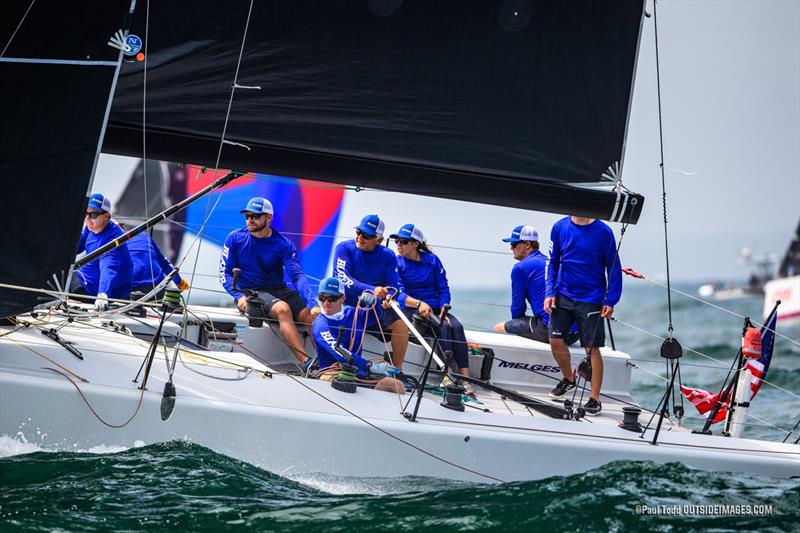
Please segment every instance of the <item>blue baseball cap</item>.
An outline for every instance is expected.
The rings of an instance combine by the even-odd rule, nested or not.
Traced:
[[[339,296],[345,294],[343,282],[337,278],[333,277],[327,277],[321,281],[318,290],[318,294],[325,294]]]
[[[270,201],[265,198],[259,197],[255,197],[250,199],[244,209],[240,210],[240,214],[241,213],[249,212],[259,214],[273,214],[273,207]]]
[[[391,235],[390,236],[391,239],[412,239],[416,240],[420,242],[425,242],[425,238],[423,232],[417,227],[413,224],[409,223],[402,226],[398,232]]]
[[[111,201],[102,194],[98,193],[94,193],[89,197],[88,207],[96,210],[100,211],[111,212]]]
[[[533,227],[529,225],[521,225],[514,228],[510,237],[502,239],[505,242],[515,244],[522,241],[531,241],[538,242],[539,239],[537,230]]]
[[[385,223],[381,220],[377,214],[370,214],[362,218],[360,225],[356,226],[355,229],[360,230],[365,233],[373,235],[383,235],[385,228]]]

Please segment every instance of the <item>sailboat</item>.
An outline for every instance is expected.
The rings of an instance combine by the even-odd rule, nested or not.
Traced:
[[[583,472],[615,460],[679,461],[695,468],[751,472],[776,477],[800,475],[800,445],[692,432],[660,406],[639,420],[643,408],[630,395],[631,367],[628,354],[605,347],[604,413],[590,420],[580,414],[580,395],[573,406],[546,396],[557,374],[547,345],[521,338],[470,331],[470,369],[477,402],[447,388],[444,399],[419,386],[403,396],[364,388],[346,391],[298,373],[286,348],[268,324],[255,325],[233,309],[188,305],[175,298],[158,305],[124,302],[103,314],[67,294],[87,194],[100,152],[192,163],[217,175],[207,189],[221,196],[230,182],[254,172],[603,219],[628,225],[638,221],[645,199],[621,185],[626,132],[645,2],[541,2],[489,1],[470,5],[439,0],[411,6],[393,0],[362,2],[203,2],[203,6],[110,0],[87,8],[55,2],[3,7],[9,36],[0,61],[4,79],[13,79],[4,100],[0,173],[9,182],[0,245],[11,259],[0,266],[0,435],[33,439],[43,448],[65,450],[185,439],[286,476],[428,476],[486,482],[525,480]],[[409,374],[419,377],[437,367],[435,347],[417,335],[405,358]],[[575,367],[585,354],[574,349]]]
[[[781,301],[780,312],[777,320],[784,326],[797,328],[800,323],[800,221],[797,228],[780,264],[777,275],[764,285],[764,316],[766,316],[777,301]]]

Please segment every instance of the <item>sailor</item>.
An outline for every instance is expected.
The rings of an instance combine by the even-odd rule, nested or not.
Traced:
[[[220,281],[226,290],[234,299],[239,310],[244,313],[247,307],[247,297],[243,291],[249,289],[257,292],[264,305],[266,316],[277,320],[282,337],[301,365],[307,364],[308,358],[304,351],[295,322],[301,323],[310,327],[313,320],[320,312],[298,258],[295,245],[270,225],[273,215],[273,206],[266,198],[254,197],[249,200],[247,204],[240,212],[245,215],[246,226],[230,233],[225,240],[219,266]],[[232,286],[234,268],[242,269],[235,291]],[[295,288],[287,287],[284,278],[285,272]]]
[[[365,215],[356,229],[356,238],[341,243],[335,248],[334,263],[334,273],[345,285],[347,305],[354,305],[364,291],[372,292],[378,300],[383,300],[391,294],[390,288],[396,289],[394,296],[401,308],[406,305],[407,296],[404,292],[402,283],[398,275],[397,260],[394,253],[382,244],[385,224],[376,214]],[[408,328],[391,308],[382,309],[380,326],[385,335],[391,337],[392,361],[397,368],[402,369],[408,342]],[[381,338],[381,329],[368,329],[372,335]]]
[[[95,308],[99,310],[108,309],[108,298],[128,299],[131,291],[132,261],[127,247],[124,243],[83,266],[75,272],[75,279],[79,282],[86,294],[96,296]],[[111,201],[102,194],[96,193],[90,196],[85,216],[85,224],[77,248],[77,253],[90,253],[107,243],[121,236],[124,232],[116,222],[111,219]]]
[[[529,225],[521,225],[514,228],[509,238],[504,238],[503,242],[509,243],[513,256],[519,262],[511,269],[511,289],[512,297],[510,309],[511,320],[496,324],[493,329],[498,332],[513,334],[545,343],[549,342],[548,326],[550,317],[543,309],[545,293],[545,266],[547,258],[540,250],[538,230]],[[568,345],[577,341],[577,334],[573,332],[567,338]],[[531,315],[526,315],[529,304]]]
[[[312,328],[313,338],[317,352],[320,379],[328,380],[333,378],[341,363],[348,363],[357,368],[357,380],[375,384],[375,389],[404,393],[404,386],[392,377],[399,373],[397,368],[385,362],[372,362],[362,357],[364,329],[375,324],[375,315],[367,310],[376,302],[375,296],[369,292],[363,293],[357,300],[363,310],[359,311],[353,306],[344,305],[345,299],[345,287],[340,279],[333,277],[327,277],[320,282],[318,296],[322,310],[321,314],[314,320]],[[335,349],[337,343],[351,355],[352,362]]]
[[[610,317],[621,295],[622,285],[621,268],[613,232],[609,226],[602,222],[591,218],[571,216],[559,220],[551,229],[551,248],[545,276],[546,290],[543,310],[550,315],[549,334],[552,353],[562,372],[563,378],[551,392],[551,396],[561,396],[574,387],[570,355],[564,340],[565,334],[576,322],[581,343],[591,361],[591,395],[584,408],[587,415],[598,415],[601,411],[600,393],[603,375],[603,363],[600,350],[605,341],[605,331],[602,319]]]
[[[443,307],[452,301],[446,271],[440,259],[430,249],[420,228],[412,224],[406,224],[389,237],[394,240],[397,250],[398,272],[407,296],[403,310],[410,318],[417,309],[421,315],[426,316],[432,312],[441,318],[444,313]],[[439,344],[446,355],[451,355],[461,375],[468,376],[469,371],[467,343],[463,326],[453,314],[449,313],[439,328]]]
[[[171,262],[166,258],[150,235],[146,232],[142,232],[128,241],[127,245],[133,264],[132,282],[133,292],[149,293],[168,275],[175,269]],[[176,270],[172,280],[182,292],[190,288],[188,283]]]

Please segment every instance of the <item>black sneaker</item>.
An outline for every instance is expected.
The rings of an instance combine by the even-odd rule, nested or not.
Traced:
[[[584,411],[587,416],[595,416],[601,413],[602,408],[601,403],[593,398],[590,398],[584,406]]]
[[[562,380],[558,383],[556,387],[551,390],[549,394],[553,397],[558,397],[563,396],[567,392],[575,387],[575,382],[567,380],[566,378],[562,378]]]

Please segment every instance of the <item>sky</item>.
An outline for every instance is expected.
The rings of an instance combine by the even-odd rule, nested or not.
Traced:
[[[738,260],[741,248],[749,247],[755,255],[770,253],[780,260],[800,219],[800,0],[663,0],[658,3],[659,46],[670,271],[673,280],[746,279],[750,270]],[[542,246],[546,251],[550,228],[561,215],[377,191],[346,192],[338,234],[350,238],[353,227],[365,213],[380,213],[392,232],[408,221],[418,225],[444,263],[452,287],[501,287],[506,285],[513,260],[503,239],[515,225],[530,224],[539,229]],[[653,18],[645,18],[628,129],[623,181],[629,189],[644,194],[646,201],[639,223],[627,229],[620,251],[622,264],[655,279],[665,279],[665,264]],[[133,165],[129,159],[103,155],[93,187],[115,197],[122,191],[119,178]],[[620,224],[612,226],[619,239]]]

